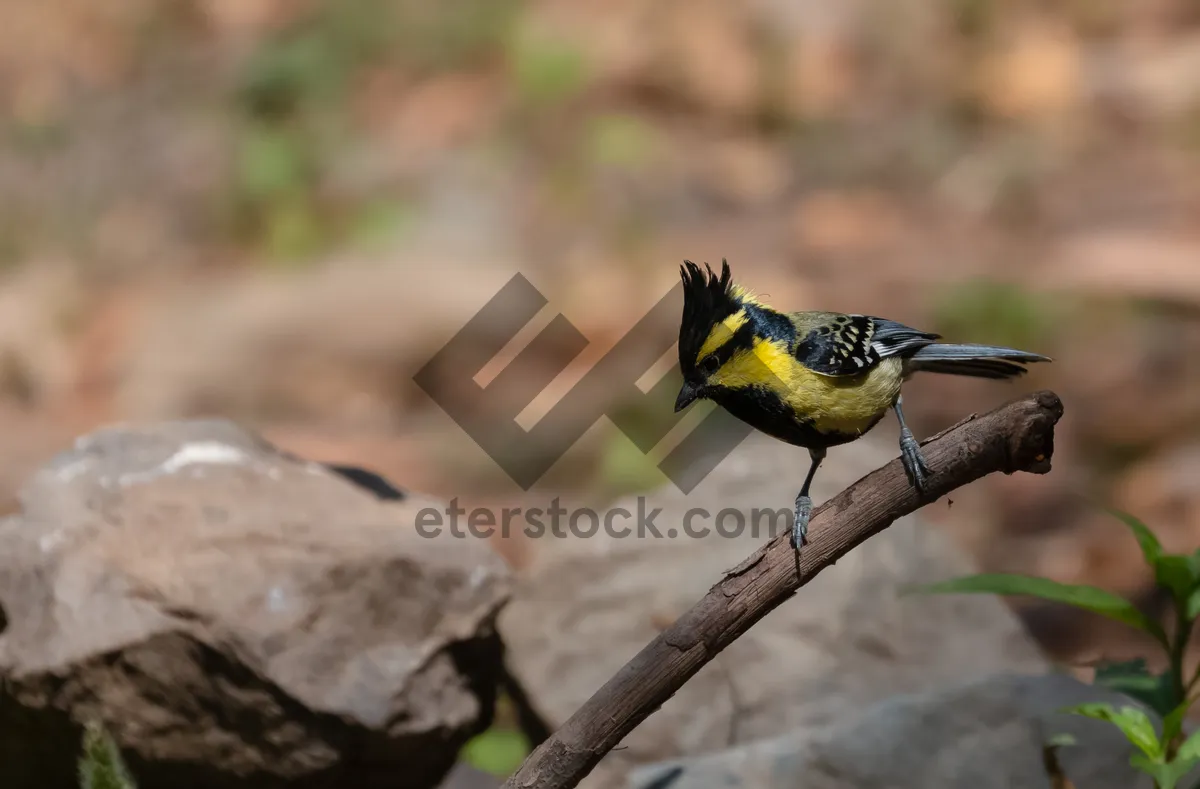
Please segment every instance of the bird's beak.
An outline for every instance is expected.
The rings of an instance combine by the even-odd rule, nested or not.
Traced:
[[[689,383],[685,382],[678,395],[675,404],[675,412],[681,411],[698,398],[698,388]]]

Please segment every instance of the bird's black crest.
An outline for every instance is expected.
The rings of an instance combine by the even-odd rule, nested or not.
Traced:
[[[684,304],[679,339],[680,365],[686,370],[695,363],[697,354],[714,325],[738,311],[740,304],[733,294],[730,270],[727,261],[723,259],[720,277],[706,264],[703,270],[693,262],[685,260],[680,270],[684,289]]]

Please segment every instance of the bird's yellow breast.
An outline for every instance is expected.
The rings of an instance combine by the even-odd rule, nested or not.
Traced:
[[[811,420],[812,427],[822,433],[860,434],[869,430],[895,401],[903,382],[903,362],[897,358],[885,358],[865,373],[853,376],[827,376],[816,373],[801,364],[782,342],[757,337],[752,348],[735,354],[718,372],[716,383],[735,388],[753,386],[767,386],[800,419]]]

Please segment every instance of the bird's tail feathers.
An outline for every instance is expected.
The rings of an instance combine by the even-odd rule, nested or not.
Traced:
[[[910,372],[925,372],[995,379],[1005,379],[1017,377],[1028,371],[1023,365],[1027,363],[1051,361],[1049,357],[1006,347],[969,344],[938,344],[924,346],[910,358],[907,365]]]

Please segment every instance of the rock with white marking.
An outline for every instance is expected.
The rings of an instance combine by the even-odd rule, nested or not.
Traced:
[[[422,538],[414,529],[416,512],[439,503],[400,493],[361,469],[334,469],[289,457],[226,421],[193,421],[134,428],[109,428],[83,438],[38,473],[22,491],[22,513],[0,521],[0,677],[0,787],[49,789],[77,786],[74,763],[81,724],[98,718],[121,745],[142,789],[161,787],[432,787],[449,771],[460,746],[490,720],[501,650],[493,621],[508,595],[509,579],[502,562],[481,543]]]

